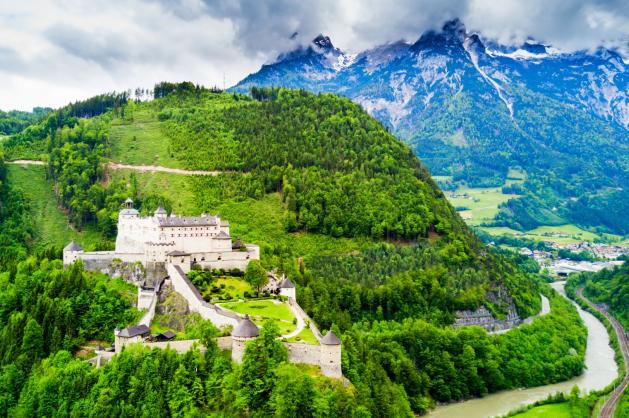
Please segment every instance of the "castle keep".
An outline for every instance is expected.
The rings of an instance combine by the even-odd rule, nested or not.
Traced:
[[[97,270],[105,268],[116,258],[124,262],[140,262],[145,266],[150,263],[175,263],[181,265],[184,271],[188,271],[192,263],[210,268],[237,269],[244,270],[251,259],[259,259],[259,247],[251,244],[242,245],[238,239],[233,244],[229,230],[229,224],[218,216],[203,214],[197,217],[178,216],[174,214],[169,215],[161,205],[155,212],[153,216],[141,217],[138,211],[133,208],[133,201],[127,198],[125,208],[120,211],[118,219],[118,233],[114,251],[85,252],[74,242],[64,248],[64,265],[68,265],[78,259],[82,259],[87,269]]]

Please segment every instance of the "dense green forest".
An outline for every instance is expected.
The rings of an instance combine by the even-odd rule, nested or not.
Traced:
[[[328,94],[315,95],[295,90],[258,90],[251,96],[210,91],[187,83],[156,88],[162,97],[149,102],[138,103],[106,95],[85,102],[86,109],[61,109],[3,143],[5,153],[14,158],[42,155],[48,163],[47,173],[70,220],[78,228],[96,228],[106,240],[115,237],[117,215],[125,198],[131,197],[144,215],[163,203],[169,211],[178,203],[179,189],[144,189],[137,176],[111,177],[105,167],[114,150],[112,130],[132,126],[135,116],[152,114],[168,157],[184,168],[222,171],[220,175],[191,177],[188,184],[196,213],[232,208],[232,213],[276,201],[282,226],[281,235],[261,242],[263,266],[285,272],[297,285],[299,302],[322,329],[334,328],[343,338],[343,371],[352,384],[348,389],[323,378],[306,379],[298,368],[284,364],[281,350],[274,349],[270,336],[257,351],[270,366],[258,369],[245,361],[240,369],[212,349],[204,355],[192,352],[183,357],[166,352],[128,352],[100,371],[93,371],[61,351],[42,363],[27,379],[20,396],[16,392],[6,404],[23,417],[61,408],[78,416],[89,415],[94,404],[113,415],[136,415],[137,408],[150,401],[157,408],[150,414],[187,416],[220,410],[224,415],[295,416],[295,404],[305,416],[337,416],[406,416],[425,411],[436,402],[463,399],[503,389],[557,382],[582,372],[586,331],[570,303],[549,293],[553,313],[505,335],[491,336],[480,328],[450,329],[456,310],[486,305],[495,315],[502,316],[511,300],[523,318],[540,309],[539,291],[550,292],[535,276],[522,271],[501,255],[485,247],[463,223],[412,152],[351,101]],[[260,211],[254,219],[244,219],[243,238],[260,237],[266,214]],[[351,243],[352,252],[330,253],[311,243],[333,241]],[[78,391],[55,392],[58,388],[47,383],[74,375]],[[155,379],[141,378],[162,368],[177,384],[167,387]],[[26,255],[28,237],[17,236],[14,240]],[[92,338],[89,332],[76,323],[76,335]],[[4,217],[23,216],[24,210],[10,209]],[[311,242],[308,252],[292,242]],[[33,268],[33,276],[55,281]],[[55,347],[71,352],[75,345],[61,345]],[[119,390],[109,382],[123,382]],[[118,322],[121,318],[113,314],[109,321]]]
[[[21,132],[23,130],[30,125],[39,121],[48,113],[53,110],[49,108],[35,107],[32,112],[16,111],[17,110],[6,112],[0,110],[0,135],[9,135]]]
[[[25,257],[27,253],[27,244],[31,235],[29,214],[27,208],[28,203],[21,192],[10,185],[7,180],[7,168],[1,152],[0,153],[0,271],[5,271],[13,267],[16,261]]]

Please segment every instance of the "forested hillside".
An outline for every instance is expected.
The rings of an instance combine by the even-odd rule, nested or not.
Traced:
[[[10,111],[8,112],[0,111],[0,135],[11,135],[20,132],[30,125],[39,121],[48,113],[53,109],[47,108],[35,107],[32,112],[16,111]]]
[[[322,329],[334,328],[342,336],[344,348],[343,371],[353,384],[348,390],[321,381],[314,395],[309,381],[298,387],[300,403],[341,411],[340,398],[350,400],[341,416],[409,416],[413,412],[423,412],[437,401],[462,399],[502,389],[554,382],[582,372],[586,332],[571,305],[560,298],[551,296],[552,313],[507,335],[491,336],[479,328],[455,330],[450,327],[457,309],[473,309],[484,304],[497,316],[504,315],[511,300],[522,318],[536,313],[540,307],[539,291],[549,291],[533,276],[525,273],[485,246],[468,230],[410,149],[349,100],[329,94],[316,95],[296,90],[256,89],[251,96],[222,93],[187,84],[155,86],[161,97],[148,102],[102,99],[106,104],[89,103],[97,111],[88,118],[64,109],[6,141],[3,146],[12,159],[33,155],[48,161],[47,174],[68,217],[78,229],[96,229],[106,240],[115,237],[117,214],[125,198],[132,197],[143,214],[151,213],[160,202],[181,214],[218,213],[232,224],[232,234],[261,245],[263,267],[285,273],[296,283],[299,302]],[[268,369],[247,371],[247,364],[231,373],[224,359],[193,354],[175,359],[169,354],[152,354],[151,360],[141,361],[138,353],[122,356],[98,376],[99,384],[92,386],[95,377],[62,354],[48,362],[30,378],[28,389],[18,401],[20,410],[32,412],[39,379],[54,378],[69,368],[86,375],[84,390],[62,406],[69,412],[81,398],[97,404],[128,402],[130,414],[144,398],[130,395],[138,392],[137,381],[114,395],[105,390],[108,379],[131,379],[129,370],[154,369],[161,355],[182,382],[177,395],[156,384],[150,392],[172,413],[193,406],[203,411],[220,409],[227,415],[245,415],[253,410],[291,416],[291,404],[271,389],[284,378],[288,383],[296,370],[280,365],[283,354],[270,351]],[[166,176],[107,170],[108,160],[220,171],[216,176]],[[91,242],[85,247],[102,248],[102,244]],[[245,387],[258,378],[260,387]]]

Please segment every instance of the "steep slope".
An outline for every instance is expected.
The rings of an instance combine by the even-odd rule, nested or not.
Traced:
[[[587,226],[603,225],[616,233],[629,233],[629,225],[616,208],[627,208],[629,199],[621,191],[629,187],[629,118],[629,72],[625,63],[616,52],[601,49],[595,52],[562,53],[544,45],[528,42],[520,48],[507,48],[488,41],[484,44],[479,35],[468,33],[462,23],[457,20],[446,23],[442,30],[425,33],[413,44],[398,42],[377,47],[345,60],[346,65],[332,66],[333,57],[348,57],[341,51],[330,52],[309,48],[308,65],[297,55],[285,54],[259,72],[248,76],[233,88],[244,93],[254,86],[292,86],[319,92],[334,92],[351,98],[400,137],[409,142],[434,175],[452,175],[455,180],[473,186],[503,186],[509,168],[522,167],[527,173],[529,179],[518,192],[527,196],[506,206],[497,224],[526,230],[544,224],[571,221]]]

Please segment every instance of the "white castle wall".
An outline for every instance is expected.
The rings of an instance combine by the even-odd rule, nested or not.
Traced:
[[[179,293],[187,300],[190,310],[199,313],[203,318],[211,321],[215,326],[219,327],[230,326],[235,327],[239,321],[239,316],[230,312],[224,311],[219,308],[204,301],[196,288],[189,280],[183,272],[180,267],[169,264],[167,270],[172,284],[175,291]]]
[[[98,251],[94,252],[74,251],[64,251],[63,256],[64,266],[68,266],[78,259],[81,259],[88,270],[101,270],[109,267],[114,259],[118,259],[123,262],[132,263],[144,260],[144,255],[139,253],[120,253],[113,251]]]
[[[138,303],[137,310],[147,309],[147,311],[139,321],[138,325],[145,325],[149,328],[154,316],[157,303],[157,296],[156,292],[152,291],[144,291],[140,288],[138,288]]]

